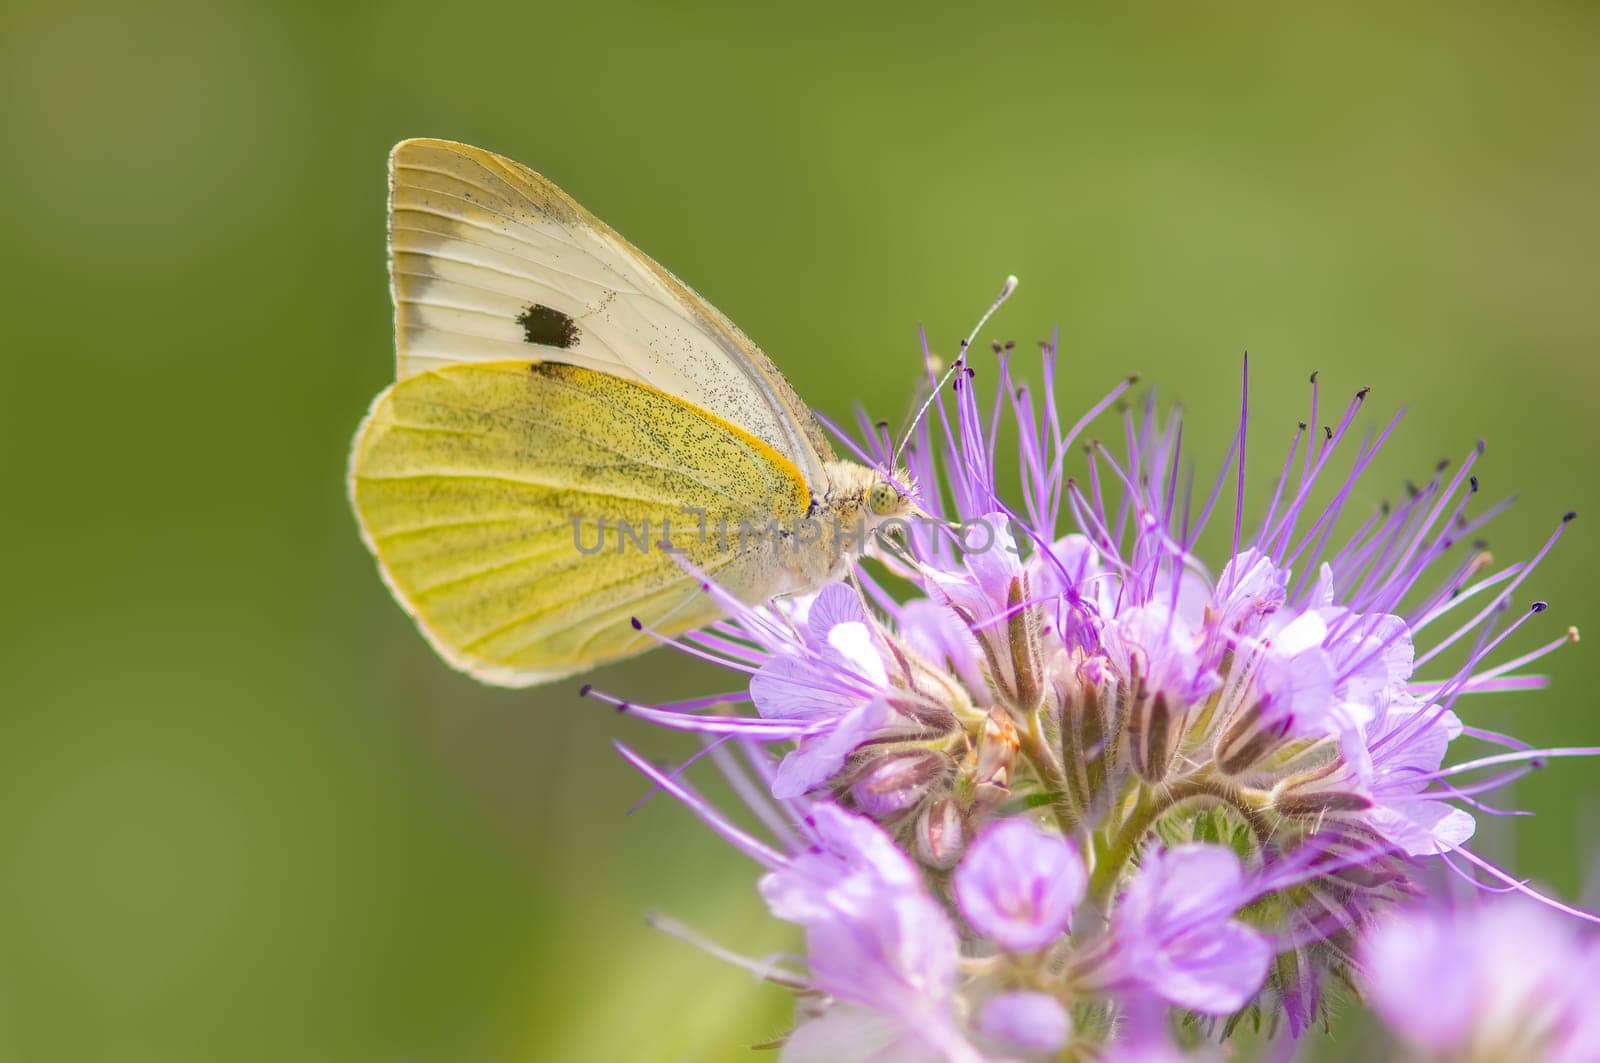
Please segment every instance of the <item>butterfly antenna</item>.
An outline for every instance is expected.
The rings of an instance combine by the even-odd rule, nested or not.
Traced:
[[[918,426],[931,407],[945,385],[962,366],[966,354],[979,333],[993,315],[1015,291],[1019,282],[1016,275],[1008,275],[999,293],[961,345],[961,352],[932,388],[929,395],[912,419],[899,445],[890,455],[890,469],[897,467],[899,457],[903,454]]]

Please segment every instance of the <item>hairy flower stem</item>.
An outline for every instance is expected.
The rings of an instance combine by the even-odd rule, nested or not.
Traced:
[[[1213,800],[1228,806],[1242,815],[1259,842],[1265,842],[1272,832],[1272,826],[1248,792],[1232,781],[1203,772],[1163,786],[1141,785],[1134,806],[1117,829],[1105,832],[1103,845],[1096,843],[1096,857],[1089,888],[1089,898],[1104,912],[1108,912],[1120,878],[1157,821],[1187,803]]]
[[[1140,787],[1138,800],[1115,834],[1108,831],[1104,836],[1104,844],[1096,840],[1096,857],[1090,880],[1088,895],[1091,902],[1103,912],[1109,913],[1115,890],[1124,870],[1156,819],[1170,806],[1162,803],[1148,787]]]
[[[1033,768],[1050,800],[1052,811],[1064,834],[1072,835],[1079,827],[1079,816],[1069,793],[1066,776],[1043,732],[1040,713],[1030,714],[1028,728],[1018,730],[1019,750]]]

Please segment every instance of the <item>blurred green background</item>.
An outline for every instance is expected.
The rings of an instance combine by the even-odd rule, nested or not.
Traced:
[[[344,504],[347,439],[393,365],[383,246],[384,153],[401,136],[440,135],[484,145],[537,167],[712,299],[758,340],[818,408],[842,416],[857,397],[893,420],[906,408],[920,320],[947,350],[1011,271],[1024,283],[991,332],[1028,345],[1060,323],[1070,408],[1134,369],[1188,405],[1196,454],[1219,456],[1236,406],[1238,352],[1252,351],[1256,439],[1286,444],[1312,368],[1339,394],[1370,383],[1376,412],[1413,408],[1365,498],[1488,436],[1485,488],[1522,497],[1492,535],[1503,559],[1529,553],[1565,508],[1600,513],[1591,449],[1599,408],[1600,8],[1593,4],[995,6],[520,3],[128,3],[21,0],[0,16],[5,351],[6,573],[0,634],[0,1057],[33,1060],[730,1060],[785,1028],[787,997],[642,925],[643,912],[661,908],[750,954],[786,946],[751,891],[755,873],[665,798],[625,815],[643,787],[609,748],[619,738],[666,757],[691,747],[576,699],[571,684],[524,694],[481,689],[437,662],[381,587]],[[1538,818],[1486,831],[1485,848],[1573,898],[1582,890],[1600,816],[1600,779],[1571,760],[1521,784],[1516,795]],[[1483,719],[1540,743],[1595,741],[1596,656],[1582,645],[1551,660],[1551,693],[1472,705]],[[1595,525],[1580,521],[1529,589],[1554,601],[1547,632],[1596,618]],[[598,679],[635,698],[708,689],[707,675],[657,655]]]

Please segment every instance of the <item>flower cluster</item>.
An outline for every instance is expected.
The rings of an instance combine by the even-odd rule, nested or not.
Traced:
[[[1547,759],[1596,749],[1539,749],[1462,721],[1465,696],[1539,688],[1527,666],[1577,636],[1568,630],[1515,657],[1502,648],[1546,607],[1513,600],[1572,519],[1569,513],[1531,559],[1497,567],[1478,536],[1502,506],[1476,510],[1480,445],[1368,514],[1356,489],[1399,420],[1361,436],[1362,388],[1324,425],[1319,381],[1260,516],[1246,522],[1247,403],[1216,481],[1198,490],[1182,459],[1182,423],[1153,400],[1127,405],[1128,379],[1070,425],[1056,408],[1056,350],[1043,344],[1039,392],[1013,377],[1010,345],[980,359],[964,346],[946,388],[935,377],[931,414],[901,453],[864,418],[857,457],[890,472],[902,460],[929,517],[878,543],[873,562],[813,595],[751,608],[724,597],[729,620],[674,644],[749,677],[737,694],[658,706],[607,699],[654,723],[698,733],[773,834],[768,842],[737,828],[682,779],[624,751],[633,763],[763,865],[762,892],[774,915],[804,929],[804,966],[761,971],[801,994],[784,1059],[1044,1059],[1074,1053],[1165,1054],[1248,1028],[1297,1036],[1320,1019],[1329,983],[1365,986],[1371,956],[1395,951],[1389,913],[1419,896],[1425,863],[1584,917],[1501,870],[1470,846],[1483,796]],[[1016,502],[1002,492],[1002,440],[1015,437]],[[1121,413],[1117,447],[1087,435],[1114,408]],[[1445,763],[1467,741],[1503,750]],[[1213,572],[1202,544],[1222,539],[1225,564]],[[988,399],[979,396],[979,371],[996,382]]]

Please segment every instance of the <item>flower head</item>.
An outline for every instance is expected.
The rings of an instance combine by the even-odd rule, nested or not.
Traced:
[[[1122,407],[1130,378],[1072,422],[1056,406],[1056,350],[1043,345],[1040,390],[1013,376],[1009,344],[987,358],[965,347],[944,379],[930,371],[930,413],[899,451],[864,417],[856,458],[890,471],[905,462],[929,519],[872,548],[870,561],[812,595],[746,607],[709,585],[729,619],[674,644],[749,679],[740,691],[663,706],[616,702],[645,720],[703,735],[726,770],[728,742],[743,750],[759,781],[739,791],[786,843],[776,848],[738,831],[669,773],[646,770],[768,869],[761,888],[775,914],[805,928],[806,970],[782,978],[808,993],[787,1049],[796,1058],[853,1058],[843,1046],[872,1044],[892,1058],[975,1058],[978,1048],[1019,1057],[1081,1049],[1161,1056],[1175,1033],[1228,1029],[1193,1016],[1230,1016],[1253,1006],[1282,1013],[1296,1036],[1316,1019],[1324,982],[1359,982],[1365,935],[1397,902],[1415,898],[1430,862],[1592,921],[1506,873],[1469,848],[1482,798],[1546,758],[1594,754],[1589,747],[1540,750],[1465,722],[1470,695],[1534,690],[1545,682],[1527,668],[1577,636],[1567,631],[1518,656],[1502,648],[1545,610],[1512,603],[1569,523],[1570,513],[1531,559],[1497,568],[1475,537],[1501,507],[1476,512],[1478,446],[1376,512],[1359,514],[1362,483],[1399,419],[1361,437],[1364,388],[1324,425],[1321,386],[1313,374],[1308,418],[1290,438],[1280,476],[1246,509],[1247,406],[1209,492],[1184,471],[1182,423],[1154,400]],[[1015,432],[1021,493],[1003,496],[999,440]],[[1092,440],[1089,425],[1120,406],[1119,447]],[[1221,522],[1232,546],[1207,563],[1206,528]],[[1472,760],[1454,755],[1464,735],[1502,748]]]

